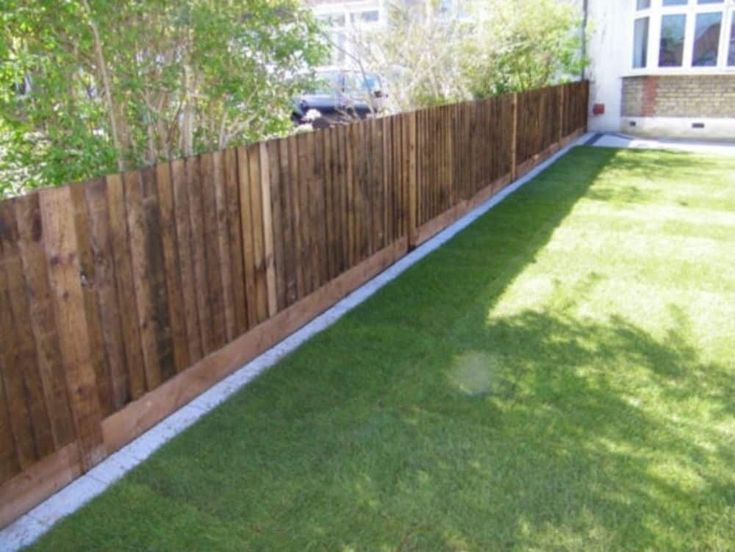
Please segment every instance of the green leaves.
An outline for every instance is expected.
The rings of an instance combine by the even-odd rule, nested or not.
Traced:
[[[556,0],[515,0],[509,1],[489,0],[478,6],[477,24],[466,43],[465,55],[462,59],[463,72],[468,82],[468,87],[474,97],[482,97],[495,94],[537,88],[576,77],[587,63],[581,56],[582,33],[581,14],[577,8],[570,3]]]
[[[420,3],[407,7],[399,3],[388,5],[388,26],[378,33],[359,33],[353,38],[361,61],[371,68],[384,74],[391,86],[390,95],[394,108],[409,109],[475,98],[545,86],[576,77],[586,64],[581,55],[581,12],[570,3],[558,0],[482,0],[468,4],[464,18],[459,12],[443,13],[438,3]]]
[[[69,0],[62,2],[47,0],[2,1],[0,45],[0,181],[6,182],[0,194],[17,193],[27,188],[68,182],[204,151],[256,140],[289,128],[290,98],[302,88],[304,76],[327,53],[311,14],[294,0],[153,0],[149,1]]]

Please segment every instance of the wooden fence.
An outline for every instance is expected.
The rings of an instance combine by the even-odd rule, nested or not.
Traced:
[[[426,109],[202,155],[69,186],[46,189],[0,203],[0,528],[219,380],[309,320],[580,134],[586,125],[587,87],[586,81],[519,94]]]

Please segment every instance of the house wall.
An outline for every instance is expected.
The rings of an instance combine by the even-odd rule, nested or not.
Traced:
[[[689,0],[689,8],[671,7],[660,11],[661,0],[651,0],[652,10],[640,12],[636,10],[636,0],[589,0],[589,33],[588,54],[591,60],[586,74],[591,81],[589,123],[590,130],[600,132],[621,132],[656,136],[735,140],[735,67],[727,66],[722,56],[717,67],[691,67],[691,44],[695,10],[708,9],[716,10],[734,6],[732,0],[727,0],[722,4],[701,5],[694,0]],[[683,67],[658,67],[659,22],[662,13],[672,13],[689,9],[689,14]],[[651,17],[650,36],[646,68],[633,69],[633,31],[635,18],[642,16]],[[727,13],[721,38],[722,48],[726,47],[730,29],[730,12]],[[595,104],[604,104],[605,115],[594,115],[591,108]]]
[[[622,117],[640,117],[735,118],[735,74],[732,75],[674,76],[641,76],[625,77],[623,81],[622,98]]]
[[[621,130],[621,119],[622,99],[621,95],[622,79],[630,65],[631,48],[625,45],[632,42],[632,23],[635,0],[588,0],[588,31],[589,37],[587,52],[590,62],[587,72],[587,77],[590,81],[590,96],[589,129],[596,132],[616,132]],[[601,115],[592,115],[593,104],[604,104],[605,113]]]

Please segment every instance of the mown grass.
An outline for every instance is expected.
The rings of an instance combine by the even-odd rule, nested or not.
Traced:
[[[52,530],[34,547],[39,550],[620,550],[731,550],[735,548],[735,158],[695,156],[679,153],[578,148],[327,331],[318,336],[165,447],[108,492]]]

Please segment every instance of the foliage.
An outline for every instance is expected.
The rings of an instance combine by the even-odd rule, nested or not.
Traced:
[[[473,32],[465,44],[465,54],[460,60],[470,91],[474,97],[483,97],[495,94],[536,88],[556,83],[578,76],[587,64],[581,55],[582,38],[581,23],[577,9],[573,4],[557,0],[486,0],[478,12]]]
[[[395,110],[400,111],[463,100],[469,95],[461,65],[457,61],[463,54],[463,37],[470,27],[467,23],[442,16],[436,3],[414,3],[395,2],[386,4],[387,24],[383,30],[369,30],[353,29],[348,38],[354,50],[354,62],[379,72],[385,76],[390,89],[390,102]]]
[[[577,78],[586,63],[581,54],[582,23],[578,9],[565,0],[480,0],[466,4],[466,12],[446,11],[444,3],[429,0],[417,3],[394,3],[388,5],[388,22],[384,29],[377,31],[354,30],[351,39],[355,52],[355,61],[387,76],[394,109],[403,110],[550,85]]]
[[[0,42],[0,178],[14,193],[23,187],[61,183],[253,140],[287,130],[291,97],[302,88],[308,76],[307,69],[320,61],[326,52],[313,17],[294,0],[153,0],[142,2],[135,0],[2,0]]]

